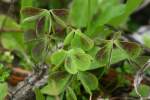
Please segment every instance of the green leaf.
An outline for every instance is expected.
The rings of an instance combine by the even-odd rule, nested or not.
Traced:
[[[32,7],[29,7],[21,9],[21,15],[23,19],[35,16],[37,16],[43,13],[44,9],[36,8]]]
[[[23,37],[23,33],[17,32],[9,32],[1,34],[1,42],[4,48],[6,48],[12,50],[19,50],[23,51],[25,48],[24,40]]]
[[[85,71],[90,69],[90,65],[92,61],[92,57],[90,55],[83,53],[75,53],[72,57],[73,63],[75,64],[78,71]]]
[[[101,67],[105,67],[103,65],[102,66],[100,62],[99,64],[99,62],[96,58],[96,56],[98,52],[100,49],[101,48],[94,46],[96,47],[93,47],[90,51],[86,52],[93,57],[94,57],[94,58],[91,63],[90,68],[89,70],[96,69]]]
[[[8,30],[13,31],[13,30],[16,31],[14,30],[20,31],[20,27],[19,23],[18,25],[16,21],[9,17],[4,15],[0,14],[0,27],[4,29],[2,30],[6,30],[10,31]],[[4,20],[5,22],[3,25]]]
[[[92,36],[96,34],[96,33],[100,33],[101,31],[104,35],[106,33],[102,32],[102,30],[104,30],[104,29],[103,25],[105,24],[109,24],[117,27],[119,25],[125,22],[128,18],[131,13],[141,4],[143,0],[137,0],[136,2],[133,0],[127,0],[127,3],[126,4],[122,4],[118,1],[120,0],[109,0],[109,2],[104,0],[100,3],[100,13],[97,19],[95,20],[97,21],[93,21],[91,26],[89,30],[91,31],[87,34],[91,36]]]
[[[148,34],[144,34],[142,37],[144,41],[144,45],[149,48],[150,48],[150,35]]]
[[[71,42],[74,36],[74,31],[71,31],[66,37],[64,40],[64,46],[69,45]]]
[[[139,5],[144,1],[142,0],[136,0],[136,2],[133,0],[127,0],[126,9],[126,14],[130,15],[128,14],[130,14],[139,7]]]
[[[85,50],[86,51],[87,51],[93,48],[94,44],[93,39],[92,41],[89,37],[82,33],[78,30],[76,31],[75,32],[75,33],[74,37],[71,42],[72,49],[73,48],[81,48]]]
[[[114,64],[118,62],[129,58],[129,59],[132,58],[130,59],[134,58],[133,59],[139,56],[141,51],[141,47],[137,44],[132,42],[121,42],[117,40],[114,40],[114,42],[110,41],[110,42],[108,41],[103,48],[102,48],[97,52],[96,57],[97,61],[98,61],[100,66],[107,66],[111,64]],[[116,48],[113,48],[113,45],[116,45]]]
[[[0,82],[4,82],[9,78],[10,72],[5,66],[4,68],[4,65],[0,63]],[[7,60],[8,60],[8,59],[7,58]]]
[[[36,100],[45,100],[44,97],[41,92],[38,88],[35,88],[34,91],[36,96]]]
[[[28,17],[24,19],[23,19],[22,23],[27,23],[38,20],[40,17],[43,17],[45,12],[44,11],[39,14],[34,16]]]
[[[41,89],[41,91],[44,95],[45,94],[53,96],[57,96],[64,91],[71,76],[70,75],[66,73],[61,71],[62,72],[56,72],[50,75],[48,83],[48,85],[47,85]]]
[[[45,24],[47,23],[49,23],[47,14],[48,15],[47,11],[39,8],[35,8],[29,7],[30,8],[25,8],[21,10],[22,19],[22,23],[21,25],[24,32],[26,42],[32,41],[38,38],[43,38],[43,37],[38,37],[40,33],[40,36],[41,36],[41,31],[43,35],[44,32],[45,34],[45,28],[49,27],[48,28],[50,27],[48,26],[45,27]],[[46,23],[44,22],[46,21]],[[47,17],[44,17],[45,16]],[[37,29],[38,28],[40,29]]]
[[[56,15],[52,12],[54,11],[51,11],[51,15],[52,14],[55,21],[60,25],[65,28],[67,27],[66,23],[60,18]]]
[[[8,94],[8,87],[6,83],[0,83],[0,100],[5,100],[5,98]]]
[[[103,49],[102,51],[101,49],[98,54],[97,52],[97,57],[99,57],[95,60],[94,61],[93,63],[92,61],[91,67],[92,69],[96,69],[97,68],[106,66],[108,63],[108,54],[104,53]],[[111,61],[110,64],[114,64],[124,60],[128,59],[128,56],[125,54],[127,53],[125,53],[121,50],[118,48],[114,48],[116,49],[113,49],[111,57]],[[101,59],[99,59],[100,56]],[[103,53],[103,58],[102,56]]]
[[[21,8],[30,7],[32,7],[33,3],[33,0],[25,1],[27,0],[21,0]]]
[[[36,26],[36,33],[38,37],[40,37],[47,33],[50,33],[51,28],[51,24],[50,26],[51,22],[49,14],[48,16],[43,16],[38,19]]]
[[[136,44],[138,43],[131,42],[127,42],[121,41],[122,42],[115,41],[116,46],[119,48],[120,48],[120,50],[124,51],[126,54],[127,55],[129,56],[127,57],[133,59],[139,56],[141,52],[141,48],[140,45]]]
[[[71,56],[70,55],[66,57],[65,62],[65,68],[68,72],[72,74],[76,74],[78,71],[75,64],[74,65],[73,60]]]
[[[36,42],[38,43],[34,43],[36,44],[32,46],[32,49],[31,54],[34,61],[38,62],[44,59],[45,53],[45,46],[44,41],[39,40],[39,41]],[[39,54],[40,54],[40,55],[39,56]]]
[[[92,94],[91,90],[94,90],[98,88],[98,79],[96,78],[97,77],[92,74],[88,72],[79,72],[78,77],[86,91],[91,95]]]
[[[128,58],[128,57],[123,51],[118,48],[114,49],[113,48],[112,55],[112,59],[111,64],[114,64],[119,62]]]
[[[137,9],[140,4],[141,4],[143,0],[136,0],[136,2],[133,0],[127,0],[127,2],[125,6],[125,10],[123,14],[111,20],[109,23],[116,26],[126,21],[130,14]]]
[[[58,65],[59,65],[65,60],[66,54],[67,54],[65,50],[61,49],[62,50],[59,50],[55,52],[51,55],[51,63],[57,66]]]
[[[47,84],[49,85],[47,85],[43,88],[41,90],[42,93],[45,94],[54,96],[59,95],[59,91],[56,85],[56,82],[53,80],[49,80],[51,81]]]
[[[56,100],[56,98],[52,96],[48,96],[47,95],[46,100]]]
[[[71,87],[67,87],[69,88],[66,90],[66,100],[77,100],[77,99],[76,95]]]
[[[73,57],[74,53],[84,53],[84,51],[82,49],[78,48],[74,49],[72,49],[68,51],[67,56],[65,60],[65,68],[68,72],[72,74],[76,74],[78,72],[77,67],[77,66],[74,62],[74,61]]]
[[[34,41],[33,42],[37,39],[37,35],[35,30],[31,28],[32,26],[33,25],[29,25],[31,29],[25,28],[24,29],[24,41],[28,43],[30,42],[31,43],[30,41]]]
[[[95,46],[90,50],[86,52],[93,57],[95,57],[97,53],[100,49],[100,47],[96,46]]]
[[[141,86],[140,84],[140,88],[139,86],[138,91],[142,97],[147,97],[149,95],[150,91],[150,87],[146,85],[142,84]],[[136,92],[135,91],[134,89],[130,94],[132,96],[137,96]]]
[[[71,7],[69,18],[73,26],[75,26],[79,28],[82,27],[86,27],[89,20],[88,16],[92,16],[95,14],[96,10],[98,7],[98,0],[90,0],[90,9],[89,7],[88,0],[73,0]],[[89,9],[91,14],[92,15],[89,15]]]
[[[52,13],[59,17],[63,17],[67,15],[68,15],[69,11],[68,13],[68,9],[51,9]]]
[[[124,4],[120,4],[119,1],[120,0],[109,0],[109,2],[104,0],[102,0],[100,3],[99,8],[100,10],[98,11],[98,15],[96,19],[93,20],[90,26],[91,26],[89,30],[88,35],[92,36],[98,33],[102,32],[104,35],[105,33],[101,31],[104,30],[104,24],[108,24],[111,20],[117,17],[122,15],[123,13],[124,15],[125,10],[125,6]]]
[[[99,17],[96,25],[98,25],[98,27],[108,23],[110,20],[114,18],[123,14],[125,9],[125,5],[120,5],[122,4],[118,5],[114,6],[116,5],[107,6],[109,7],[105,9],[100,15],[100,17]]]
[[[84,52],[82,49],[78,48],[74,49],[72,49],[68,51],[68,54],[65,60],[65,67],[68,72],[72,74],[75,74],[79,71],[84,71],[90,69],[90,65],[92,61],[92,57]]]
[[[104,46],[104,47],[100,49],[97,53],[96,57],[97,61],[99,61],[100,64],[105,66],[109,67],[112,62],[112,58],[113,46],[113,40],[109,40],[111,41],[107,41],[107,42]]]

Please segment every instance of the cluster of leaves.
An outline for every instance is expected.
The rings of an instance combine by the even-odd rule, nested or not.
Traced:
[[[120,0],[109,0],[109,2],[105,0],[73,0],[69,9],[50,9],[50,10],[39,8],[34,8],[32,0],[26,3],[26,0],[22,0],[21,19],[21,23],[18,27],[18,24],[12,25],[17,27],[14,29],[23,30],[24,36],[24,41],[22,34],[19,32],[13,34],[7,33],[1,35],[2,39],[2,44],[5,48],[20,51],[21,54],[18,55],[25,58],[27,65],[34,66],[40,64],[46,63],[50,68],[48,84],[41,89],[35,88],[36,100],[45,100],[45,94],[46,96],[46,100],[64,99],[69,100],[75,100],[80,99],[87,100],[89,95],[91,96],[96,91],[100,92],[102,89],[101,84],[101,80],[102,76],[108,72],[111,66],[122,61],[126,61],[130,62],[127,65],[132,62],[136,62],[136,58],[141,54],[141,47],[137,44],[133,42],[123,41],[121,37],[122,32],[110,29],[112,28],[105,24],[108,24],[114,27],[121,27],[127,21],[129,16],[140,4],[143,0],[129,0],[125,3],[121,3]],[[99,72],[94,73],[95,69]],[[132,70],[128,67],[130,72]],[[27,57],[26,52],[28,55]],[[81,89],[84,88],[84,90]]]
[[[0,93],[1,91],[0,96],[0,100],[4,100],[7,95],[8,91],[7,83],[5,83],[5,80],[8,79],[9,75],[10,75],[10,71],[5,67],[4,66],[4,65],[0,63]]]
[[[12,61],[14,58],[14,56],[8,51],[3,52],[5,53],[0,53],[0,61],[3,62],[12,63]]]
[[[126,4],[122,4],[117,0],[110,0],[109,2],[102,0],[73,0],[69,13],[67,16],[68,21],[65,21],[66,15],[60,14],[69,11],[61,9],[60,10],[56,9],[49,10],[37,8],[24,8],[21,12],[23,20],[22,21],[22,26],[25,31],[25,39],[27,39],[28,45],[27,43],[31,56],[32,60],[33,60],[37,63],[41,63],[45,62],[49,65],[53,65],[50,68],[50,72],[48,84],[40,90],[35,88],[35,91],[37,98],[45,98],[41,95],[44,94],[48,95],[47,99],[48,98],[64,98],[65,93],[66,95],[65,99],[70,100],[77,100],[77,95],[79,95],[80,87],[83,86],[86,92],[91,96],[93,90],[98,90],[100,74],[103,75],[108,70],[111,65],[123,60],[134,61],[134,59],[140,55],[141,49],[139,45],[135,43],[131,42],[122,41],[120,40],[121,34],[120,32],[115,32],[108,29],[106,33],[105,28],[105,24],[109,24],[117,26],[121,23],[123,23],[134,10],[141,2],[141,0],[138,0],[136,3],[131,0],[128,0]],[[65,37],[57,36],[57,27],[61,29],[65,29],[67,34]],[[105,70],[97,76],[93,73],[90,72],[90,70],[98,69],[100,68]],[[108,40],[105,38],[112,33],[113,37]],[[107,35],[103,37],[99,34],[102,33]],[[94,39],[97,35],[100,39]],[[93,17],[97,14],[96,18]],[[58,34],[63,34],[62,32]]]
[[[9,76],[10,72],[7,68],[5,68],[3,64],[0,64],[0,82],[4,82]]]

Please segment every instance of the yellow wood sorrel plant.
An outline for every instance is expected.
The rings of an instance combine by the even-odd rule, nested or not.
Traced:
[[[46,64],[49,68],[49,79],[46,86],[36,89],[35,90],[37,100],[45,100],[44,98],[48,98],[46,100],[51,100],[55,99],[62,100],[79,100],[81,99],[86,100],[95,93],[93,92],[102,93],[101,81],[101,77],[108,72],[111,66],[122,61],[127,61],[130,63],[134,62],[136,58],[140,55],[141,49],[139,45],[135,43],[122,40],[122,32],[118,30],[113,29],[110,27],[120,27],[124,23],[125,23],[131,13],[141,4],[142,0],[129,0],[125,3],[122,3],[118,0],[73,0],[70,5],[69,9],[50,9],[50,10],[25,6],[22,8],[21,13],[22,22],[21,26],[24,31],[24,36],[27,46],[26,50],[31,59],[34,65],[42,64]]]

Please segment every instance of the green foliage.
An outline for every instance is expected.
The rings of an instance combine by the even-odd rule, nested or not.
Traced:
[[[0,82],[5,82],[5,80],[9,77],[10,71],[6,68],[3,66],[4,65],[0,63]]]
[[[75,35],[74,31],[72,31],[69,33],[68,34],[64,40],[64,46],[69,45],[74,37],[74,33]]]
[[[30,7],[34,6],[33,5],[33,0],[27,0],[29,1],[23,0],[21,0],[21,8]]]
[[[61,64],[64,60],[67,54],[66,51],[62,50],[60,50],[56,52],[51,55],[51,63],[57,66]]]
[[[99,9],[101,10],[97,12],[101,12],[98,14],[100,15],[96,17],[98,18],[93,20],[95,21],[90,21],[92,22],[91,25],[90,30],[89,32],[91,33],[86,33],[91,36],[95,36],[96,33],[104,31],[104,29],[103,25],[105,24],[109,24],[115,26],[119,26],[119,25],[124,23],[128,18],[131,13],[142,3],[142,0],[137,0],[136,4],[134,1],[135,0],[127,0],[127,2],[128,3],[124,4],[119,3],[119,0],[109,0],[109,2],[108,2],[104,0],[101,0],[103,1],[99,0],[102,1],[99,4]],[[78,9],[82,9],[82,7],[80,6],[81,8]]]
[[[146,85],[141,85],[138,89],[138,90],[142,97],[147,97],[148,96],[150,91],[150,87]],[[132,96],[137,96],[136,92],[135,91],[134,89],[130,94]]]
[[[55,100],[55,97],[51,96],[47,96],[46,100]]]
[[[127,20],[129,15],[135,10],[136,10],[138,6],[142,3],[143,0],[137,0],[136,2],[133,0],[127,0],[127,2],[125,6],[125,10],[123,14],[118,17],[115,18],[110,21],[110,23],[116,26],[119,24],[120,24]]]
[[[33,65],[37,65],[46,64],[49,66],[49,77],[48,82],[45,86],[40,89],[36,89],[34,90],[37,100],[53,100],[57,99],[64,100],[75,100],[80,99],[87,100],[87,95],[91,96],[94,92],[92,91],[98,91],[99,93],[104,92],[103,89],[99,89],[99,85],[103,85],[98,81],[101,81],[101,76],[108,73],[112,65],[123,67],[120,72],[123,70],[125,74],[132,70],[129,67],[131,63],[126,62],[138,61],[137,59],[140,55],[142,50],[140,46],[133,42],[126,41],[122,41],[121,35],[120,31],[116,32],[117,30],[113,27],[121,27],[120,25],[125,23],[129,16],[140,4],[143,0],[127,0],[127,3],[121,3],[120,0],[72,0],[69,10],[59,9],[51,9],[49,10],[41,8],[34,8],[34,0],[21,0],[21,21],[19,25],[12,19],[6,16],[0,15],[0,26],[5,30],[15,30],[15,32],[3,32],[0,36],[1,40],[0,40],[3,47],[12,51],[16,51],[20,52],[24,55],[28,54],[29,58],[25,56],[26,60],[33,62]],[[0,81],[4,82],[8,78],[9,74],[1,64],[0,66]],[[7,88],[6,84],[0,83],[0,100],[3,100],[7,93]],[[50,8],[54,7],[59,6],[59,2],[54,0],[46,8]],[[144,90],[143,95],[148,92],[144,86]],[[119,80],[117,85],[122,85],[122,80],[120,83]],[[39,6],[41,1],[36,1]],[[6,23],[3,25],[4,18]],[[145,39],[146,43],[148,40],[146,37]],[[124,69],[126,65],[128,68]],[[81,90],[83,86],[84,90]],[[127,82],[123,82],[123,84]]]
[[[92,49],[92,48],[94,45],[94,43],[89,37],[82,33],[78,30],[76,30],[75,33],[74,37],[71,42],[71,47],[74,48],[81,48],[85,50],[86,51]]]
[[[80,71],[85,71],[90,69],[90,65],[92,60],[92,57],[84,52],[82,49],[78,48],[74,49],[69,50],[67,56],[65,60],[65,67],[68,72],[72,74],[75,74]]]
[[[108,68],[110,66],[111,62],[112,53],[113,49],[113,39],[112,41],[108,41],[105,46],[98,51],[97,56],[98,61],[103,65],[107,66]]]
[[[111,22],[111,18],[112,19],[123,14],[124,13],[125,5],[116,3],[113,2],[118,0],[110,0],[110,2],[106,2],[106,0],[103,4],[102,2],[103,5],[101,9],[102,9],[102,12],[99,17],[97,22],[96,23],[97,27],[101,26],[108,23],[110,20]]]
[[[72,88],[68,87],[68,89],[66,91],[66,100],[77,100],[76,94],[74,92]]]
[[[34,92],[35,90],[36,100],[45,100],[43,95],[39,89],[37,88],[36,89],[35,87]]]
[[[0,100],[4,100],[8,93],[8,90],[7,83],[0,83]]]
[[[70,13],[69,18],[70,16],[70,21],[72,24],[73,25],[79,28],[82,27],[86,27],[89,21],[88,15],[89,17],[90,15],[90,17],[94,15],[96,12],[97,7],[98,9],[98,0],[73,0],[70,12],[69,15]],[[90,14],[89,12],[90,10]]]
[[[23,51],[25,50],[25,44],[24,43],[23,34],[19,32],[13,32],[15,33],[10,32],[6,32],[2,34],[1,35],[1,42],[4,48],[12,50],[16,50]]]
[[[50,73],[48,84],[40,90],[42,94],[50,95],[47,99],[59,98],[65,94],[67,100],[77,100],[76,92],[76,88],[72,86],[77,82],[76,77],[80,83],[78,86],[79,89],[81,85],[85,88],[85,90],[88,94],[92,95],[92,91],[98,89],[99,82],[97,77],[92,73],[87,71],[98,69],[102,67],[105,69],[109,70],[110,66],[124,60],[133,60],[139,56],[141,52],[141,47],[135,43],[130,42],[120,41],[121,36],[120,32],[115,32],[110,29],[106,32],[105,29],[105,24],[109,24],[112,25],[117,26],[125,20],[135,9],[139,5],[141,1],[140,0],[133,4],[132,0],[124,4],[120,3],[119,0],[112,0],[108,1],[100,0],[73,0],[68,16],[67,23],[66,20],[62,20],[60,16],[66,11],[62,10],[54,10],[56,9],[49,10],[37,8],[31,8],[33,7],[22,9],[21,13],[23,17],[22,26],[25,31],[25,37],[26,41],[34,41],[28,45],[30,51],[34,58],[39,58],[36,62],[44,61],[44,56],[46,59],[46,63],[52,65],[52,70],[50,69],[51,75]],[[106,34],[103,38],[102,36],[100,41],[95,39],[94,36],[100,32],[108,34],[113,33],[113,38],[112,36],[109,40],[105,40]],[[56,35],[57,28],[62,29],[66,29],[66,36],[63,38]],[[59,47],[62,42],[64,44]],[[59,16],[58,11],[60,14]]]
[[[10,53],[12,52],[6,51],[7,52],[2,52],[4,53],[0,52],[0,60],[1,62],[12,63],[13,59],[14,61],[14,56]]]
[[[83,85],[86,91],[91,95],[92,95],[91,89],[92,90],[94,90],[98,88],[98,80],[95,75],[92,74],[87,72],[80,72],[79,74],[78,72],[78,77],[81,82]]]
[[[50,34],[51,26],[51,16],[48,10],[38,8],[34,8],[30,7],[29,8],[25,8],[21,10],[22,18],[23,16],[22,25],[23,30],[24,28],[25,34],[25,41],[30,43],[29,44],[28,46],[27,44],[27,49],[31,52],[29,52],[32,57],[36,63],[37,62],[43,60],[45,55],[44,51],[46,51],[46,49],[49,45],[49,38],[48,34]],[[41,53],[40,57],[39,54],[39,53]]]
[[[146,47],[150,48],[150,36],[147,34],[146,33],[143,37],[144,43]]]
[[[16,21],[9,17],[5,15],[0,14],[0,27],[4,29],[5,30],[20,30],[20,25],[16,23]]]
[[[15,22],[17,21],[15,21],[11,18],[7,16],[1,15],[0,16],[0,26],[3,30],[7,30],[8,31],[4,32],[0,35],[1,41],[2,44],[4,48],[12,50],[24,50],[24,46],[23,33],[21,33],[20,26],[20,25]]]
[[[130,60],[130,58],[133,59],[139,56],[141,52],[141,48],[137,43],[131,42],[123,42],[125,41],[117,43],[117,41],[115,41],[115,43],[117,46],[119,48],[124,51],[124,54],[125,52],[127,56]]]
[[[51,75],[50,76],[48,83],[48,85],[47,85],[43,88],[41,90],[42,93],[45,94],[52,96],[57,96],[64,91],[69,81],[70,77],[71,76],[64,72],[56,72]]]
[[[79,30],[73,30],[75,31],[71,31],[66,37],[64,41],[64,45],[68,45],[71,44],[71,47],[74,48],[81,48],[85,50],[86,51],[87,51],[93,48],[94,44],[94,41],[84,34]]]

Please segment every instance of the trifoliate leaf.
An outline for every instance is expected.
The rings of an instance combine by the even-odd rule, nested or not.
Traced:
[[[67,56],[65,60],[65,67],[68,72],[72,74],[74,74],[78,72],[79,71],[84,71],[90,69],[90,66],[92,61],[92,57],[84,52],[82,49],[76,48],[77,49],[72,49],[69,51]]]

